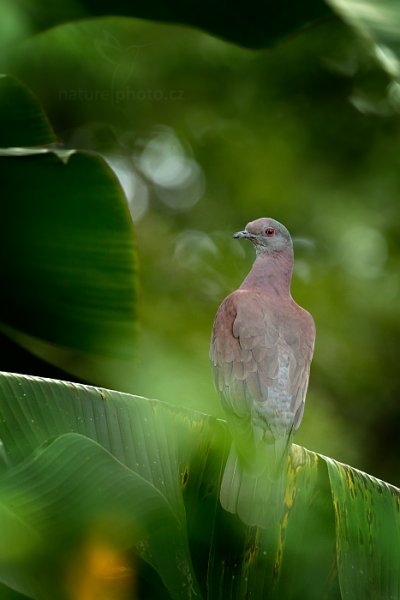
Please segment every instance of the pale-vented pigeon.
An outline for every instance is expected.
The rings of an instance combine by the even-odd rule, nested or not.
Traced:
[[[276,503],[283,503],[287,457],[294,433],[298,428],[302,418],[315,339],[315,328],[313,319],[309,313],[294,302],[290,291],[293,263],[293,246],[289,232],[282,224],[270,218],[262,218],[249,223],[243,231],[234,234],[234,238],[246,238],[255,245],[256,258],[251,270],[239,288],[228,296],[218,309],[212,333],[210,356],[215,383],[232,434],[233,442],[223,477],[220,494],[221,505],[227,510],[238,515],[246,524],[267,527],[272,513],[276,514]]]

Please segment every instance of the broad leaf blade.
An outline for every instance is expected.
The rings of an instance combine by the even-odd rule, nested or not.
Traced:
[[[202,2],[184,3],[174,0],[166,4],[159,0],[142,1],[133,3],[128,0],[117,0],[112,3],[108,0],[97,1],[91,0],[83,0],[77,5],[73,3],[65,3],[50,10],[44,0],[29,0],[24,6],[34,28],[41,30],[67,20],[79,19],[83,17],[112,15],[141,18],[174,23],[180,23],[195,26],[242,45],[254,48],[268,46],[300,29],[308,24],[332,14],[327,5],[321,0],[307,0],[301,4],[292,2],[274,3],[261,3],[256,0],[234,7],[226,0],[211,4]]]
[[[338,575],[344,598],[365,599],[368,589],[375,589],[379,597],[390,597],[399,589],[398,546],[399,515],[397,511],[399,490],[307,450],[294,446],[290,458],[283,519],[265,530],[245,526],[236,516],[223,511],[218,500],[219,487],[229,445],[229,437],[225,423],[202,414],[172,407],[164,403],[120,393],[72,384],[2,373],[0,377],[0,438],[3,444],[3,478],[15,469],[23,468],[24,462],[43,444],[62,434],[77,433],[98,443],[118,461],[146,481],[162,495],[180,527],[186,527],[195,573],[204,596],[209,598],[240,599],[246,596],[280,598],[339,598]],[[360,531],[369,549],[367,555],[360,553]],[[355,498],[349,475],[350,470],[358,488]],[[66,524],[70,520],[66,510]]]
[[[376,57],[384,68],[390,75],[398,80],[400,80],[400,5],[394,0],[341,0],[325,0],[341,18],[374,44]],[[397,88],[397,100],[400,95]]]
[[[62,153],[60,158],[53,152],[39,152],[28,156],[1,156],[0,161],[0,176],[5,194],[3,213],[8,226],[4,229],[0,245],[2,256],[7,257],[0,266],[3,292],[0,299],[0,310],[5,332],[30,350],[83,378],[111,385],[119,376],[127,378],[134,355],[136,328],[136,255],[132,222],[122,190],[114,175],[102,159],[94,155],[81,153]]]
[[[0,598],[3,600],[27,600],[27,596],[16,591],[7,586],[0,584]]]
[[[215,419],[200,414],[182,410],[175,410],[163,403],[116,392],[79,385],[8,374],[3,374],[0,378],[0,437],[4,446],[5,467],[11,468],[18,465],[40,446],[56,436],[70,432],[78,433],[98,442],[118,460],[159,490],[179,524],[185,523],[185,511],[181,489],[185,479],[184,471],[192,473],[192,464],[203,445],[210,451],[211,430],[215,430],[216,444],[223,424],[215,424]],[[207,494],[214,488],[211,512],[216,508],[219,479],[202,483],[207,487]],[[186,581],[179,572],[179,581],[185,583],[188,598],[191,594],[189,582],[194,578],[183,562],[182,567],[187,569]],[[216,453],[214,448],[212,460],[213,473]],[[221,469],[220,463],[216,468],[217,476]]]
[[[17,465],[41,445],[57,436],[68,433],[79,433],[97,442],[121,462],[158,488],[165,496],[178,517],[182,518],[184,510],[181,494],[179,447],[190,448],[197,442],[194,434],[188,435],[191,430],[201,431],[208,421],[215,422],[212,418],[187,411],[174,410],[164,403],[113,391],[69,383],[3,373],[0,377],[0,439],[3,445],[5,462],[9,466]]]
[[[29,89],[24,86],[21,82],[12,77],[4,75],[0,75],[0,147],[36,146],[54,143],[57,141],[56,137],[44,112],[38,101]]]
[[[283,598],[332,599],[340,598],[335,562],[335,542],[334,519],[327,474],[322,460],[315,454],[297,446],[293,446],[289,461],[284,509],[281,521],[272,521],[266,529],[244,526],[237,518],[220,510],[217,515],[209,577],[209,587],[212,598],[231,598],[237,600],[247,597],[279,599]]]
[[[20,591],[37,598],[54,598],[55,590],[61,591],[66,577],[64,555],[76,549],[85,537],[97,536],[101,542],[119,551],[132,549],[155,568],[162,578],[172,598],[193,598],[197,596],[186,540],[184,524],[179,522],[162,493],[151,484],[123,465],[96,443],[80,435],[67,433],[39,451],[3,476],[0,481],[3,534],[0,541],[0,576],[2,581],[13,586],[18,578]],[[43,559],[50,554],[56,571],[50,577],[47,561]],[[17,537],[17,545],[14,534],[16,521],[25,534]],[[13,558],[9,549],[16,546],[22,554]],[[10,571],[14,577],[9,580]]]
[[[337,556],[341,591],[343,600],[368,598],[400,598],[400,490],[365,473],[324,457],[328,467],[336,519],[337,543]]]

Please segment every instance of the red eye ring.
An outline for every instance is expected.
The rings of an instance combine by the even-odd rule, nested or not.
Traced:
[[[265,235],[268,237],[272,237],[275,233],[275,229],[271,227],[267,227],[265,230]]]

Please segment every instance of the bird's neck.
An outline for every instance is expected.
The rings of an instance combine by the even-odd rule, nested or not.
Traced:
[[[293,251],[291,248],[284,251],[260,254],[257,256],[251,270],[239,289],[253,289],[265,292],[281,298],[290,298],[290,289],[293,267]]]

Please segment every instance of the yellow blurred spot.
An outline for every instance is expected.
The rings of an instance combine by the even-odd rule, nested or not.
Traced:
[[[123,554],[111,546],[101,541],[92,541],[86,545],[84,549],[74,557],[72,566],[68,574],[68,599],[73,600],[127,600],[137,597],[133,594],[134,574]]]

